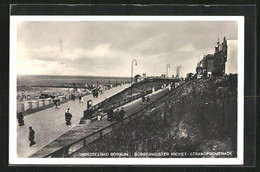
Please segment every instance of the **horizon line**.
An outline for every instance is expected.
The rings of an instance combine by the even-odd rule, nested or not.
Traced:
[[[86,75],[59,75],[45,74],[17,74],[17,76],[22,76],[22,75],[26,76],[24,75],[29,76],[70,76],[85,77],[110,77],[125,78],[132,78],[129,76],[102,76],[92,75],[94,76]]]

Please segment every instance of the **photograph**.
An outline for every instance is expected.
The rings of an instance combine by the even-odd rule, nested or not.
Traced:
[[[10,15],[10,81],[9,134],[9,164],[55,164],[88,165],[221,165],[243,165],[244,155],[244,16],[238,16],[70,16]]]

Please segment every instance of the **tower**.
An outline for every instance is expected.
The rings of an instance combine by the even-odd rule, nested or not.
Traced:
[[[217,46],[215,48],[215,53],[219,52],[220,45],[219,42],[219,38],[218,36]]]
[[[176,74],[176,78],[179,78],[180,76],[180,68],[181,70],[182,66],[177,66]]]

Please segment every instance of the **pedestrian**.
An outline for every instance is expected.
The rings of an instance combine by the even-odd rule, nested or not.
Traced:
[[[109,121],[113,121],[114,119],[114,113],[113,109],[109,109],[107,113],[108,117],[107,115],[107,120]]]
[[[142,99],[142,104],[146,103],[145,102],[145,96],[143,94]]]
[[[60,99],[57,103],[57,107],[59,110],[60,106]]]
[[[98,98],[99,93],[97,89],[96,92],[96,98]]]
[[[148,104],[150,100],[149,96],[147,96],[146,101],[147,105]]]
[[[97,120],[100,121],[102,120],[103,114],[102,110],[100,108],[97,113],[98,115],[97,116]]]
[[[124,111],[123,106],[120,111],[120,118],[122,121],[125,115],[125,109]]]
[[[57,106],[57,102],[58,101],[54,100],[54,107],[56,110]]]
[[[18,112],[18,120],[19,126],[25,125],[24,124],[24,117],[21,111],[19,114]]]
[[[69,107],[65,113],[65,117],[66,125],[71,125],[71,121],[72,115],[70,111],[70,109]]]
[[[96,96],[95,91],[95,90],[92,90],[93,98],[95,98],[95,94]]]
[[[81,100],[81,101],[79,102],[84,103],[84,97],[82,95]]]
[[[120,112],[118,107],[115,113],[115,117],[116,121],[119,121],[120,119]]]
[[[74,103],[75,100],[75,96],[76,95],[72,94],[72,99]]]
[[[37,143],[34,141],[35,136],[35,132],[30,125],[29,130],[29,136],[30,146],[34,145],[35,144]]]

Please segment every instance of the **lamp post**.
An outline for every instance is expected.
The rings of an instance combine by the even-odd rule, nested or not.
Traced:
[[[137,60],[135,59],[133,59],[131,65],[131,99],[132,97],[132,89],[133,75],[133,64],[135,61],[135,66],[137,66]]]
[[[168,79],[168,69],[170,66],[170,64],[167,64],[166,69],[166,76]]]

